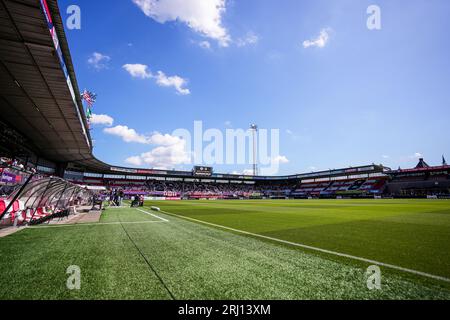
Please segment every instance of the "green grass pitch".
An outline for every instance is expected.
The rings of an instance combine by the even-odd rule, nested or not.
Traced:
[[[28,228],[8,237],[0,239],[0,299],[337,299],[450,299],[450,283],[381,266],[382,278],[380,291],[367,289],[365,270],[371,264],[349,258],[302,248],[258,237],[260,235],[381,262],[445,278],[450,278],[450,201],[437,200],[251,200],[247,201],[217,201],[147,202],[144,210],[157,216],[129,208],[105,210],[99,224]],[[75,264],[81,268],[81,290],[68,290],[66,268]],[[159,206],[164,212],[151,211],[150,206]],[[218,226],[236,229],[232,232]],[[198,221],[215,224],[215,227]]]

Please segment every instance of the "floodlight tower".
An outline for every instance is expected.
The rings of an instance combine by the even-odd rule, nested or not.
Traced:
[[[258,168],[257,149],[257,137],[258,127],[256,124],[252,124],[250,127],[251,131],[252,129],[253,141],[253,175],[256,176],[258,175]]]

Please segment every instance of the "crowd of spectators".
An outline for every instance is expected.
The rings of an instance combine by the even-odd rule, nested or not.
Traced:
[[[0,165],[6,167],[10,167],[18,170],[25,171],[31,173],[36,173],[37,171],[35,167],[30,165],[27,165],[22,161],[18,159],[14,158],[14,159],[6,157],[0,157]]]
[[[191,181],[187,182],[177,181],[148,180],[144,182],[133,182],[129,181],[122,184],[106,184],[107,188],[114,193],[120,188],[125,197],[129,199],[136,195],[154,197],[193,198],[258,198],[265,197],[274,198],[301,197],[327,195],[332,195],[343,191],[359,193],[369,193],[375,190],[380,190],[384,185],[385,180],[372,179],[362,180],[354,180],[336,181],[317,183],[304,183],[297,181],[260,181],[252,182],[230,183]]]

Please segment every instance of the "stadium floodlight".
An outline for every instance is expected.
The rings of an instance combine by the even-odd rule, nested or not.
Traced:
[[[251,131],[252,129],[253,139],[253,175],[256,176],[258,175],[258,165],[257,160],[258,162],[257,155],[257,139],[256,134],[257,136],[258,126],[255,124],[251,124],[250,127]]]

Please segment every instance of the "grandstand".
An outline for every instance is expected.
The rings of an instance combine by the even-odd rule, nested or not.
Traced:
[[[249,176],[212,173],[209,178],[197,177],[192,172],[168,171],[153,171],[153,174],[145,174],[145,170],[126,168],[112,168],[113,174],[107,174],[71,172],[64,177],[69,181],[83,185],[102,186],[108,189],[123,189],[126,195],[143,195],[153,200],[158,199],[246,199],[267,198],[274,199],[347,196],[372,197],[376,194],[382,194],[388,178],[386,173],[387,168],[381,166],[372,165],[367,166],[280,177]],[[121,171],[128,174],[117,174]]]
[[[409,169],[400,169],[387,172],[390,177],[390,182],[387,187],[386,193],[393,196],[409,198],[414,197],[448,197],[450,194],[450,166],[446,164],[444,158],[441,166],[429,166],[422,157],[415,168]]]

